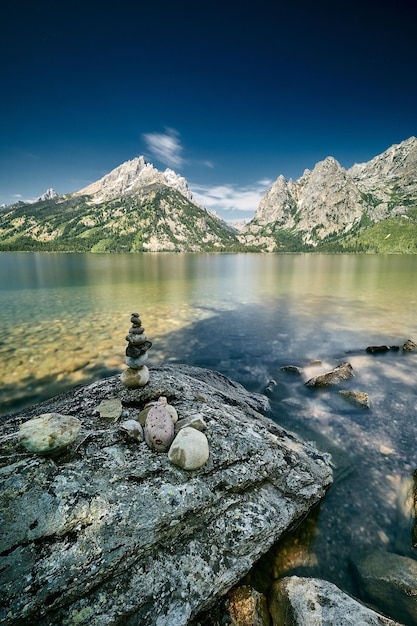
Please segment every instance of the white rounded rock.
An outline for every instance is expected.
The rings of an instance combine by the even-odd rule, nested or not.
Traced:
[[[128,368],[122,372],[120,378],[123,385],[128,388],[134,389],[145,386],[149,380],[149,371],[146,365],[143,365],[140,369],[136,369]]]
[[[79,419],[73,416],[63,415],[56,413],[46,413],[31,419],[21,425],[19,431],[19,443],[29,451],[39,454],[53,454],[61,451],[73,443],[76,439],[80,431],[81,423]]]
[[[170,448],[168,455],[170,461],[174,464],[186,470],[193,470],[202,467],[207,461],[209,457],[209,447],[207,438],[205,434],[191,427],[185,427],[179,431]]]

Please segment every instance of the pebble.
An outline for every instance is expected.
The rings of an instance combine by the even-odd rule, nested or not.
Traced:
[[[21,425],[18,434],[19,442],[26,450],[42,455],[57,453],[65,449],[75,441],[81,429],[81,423],[79,419],[73,416],[63,415],[56,413],[46,413],[31,419]]]
[[[160,452],[164,452],[168,451],[174,438],[174,426],[171,417],[164,406],[159,403],[155,403],[149,410],[146,418],[144,430],[145,441],[150,449]]]
[[[122,413],[123,409],[122,404],[120,400],[116,398],[111,398],[113,399],[102,400],[98,406],[97,410],[102,418],[115,422],[119,419]]]
[[[147,338],[146,334],[142,333],[144,334],[128,334],[126,337],[126,341],[127,341],[131,344],[135,345],[139,345],[145,343],[147,339]]]
[[[172,463],[186,470],[194,470],[203,466],[207,461],[209,457],[209,448],[208,441],[205,434],[191,427],[185,427],[179,431],[169,450],[168,457]]]
[[[135,441],[142,442],[144,439],[144,435],[142,426],[135,420],[130,419],[125,421],[120,424],[120,430],[130,439],[137,440]]]
[[[207,429],[207,425],[203,418],[201,414],[197,413],[197,414],[189,416],[180,420],[176,422],[175,427],[176,432],[178,432],[182,429],[186,427],[191,427],[197,429],[195,430],[203,431]]]

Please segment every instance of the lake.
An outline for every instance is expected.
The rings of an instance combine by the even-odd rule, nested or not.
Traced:
[[[260,588],[271,577],[287,572],[320,576],[357,595],[358,587],[350,565],[356,554],[375,547],[416,558],[411,539],[412,520],[408,500],[412,475],[417,466],[417,353],[391,352],[372,356],[364,350],[371,345],[401,346],[408,338],[417,342],[417,255],[279,255],[141,254],[133,255],[0,253],[0,334],[1,414],[12,412],[73,387],[122,371],[130,313],[139,311],[152,347],[149,353],[149,367],[167,363],[184,363],[215,369],[243,384],[249,390],[262,393],[269,382],[273,420],[332,454],[336,481],[321,505],[300,528],[298,535],[271,550],[252,573],[252,579]],[[319,391],[305,386],[305,380],[348,360],[352,364],[355,377],[336,388]],[[369,393],[370,409],[355,407],[338,393],[338,388]],[[303,369],[301,374],[291,374],[280,369],[289,364]]]

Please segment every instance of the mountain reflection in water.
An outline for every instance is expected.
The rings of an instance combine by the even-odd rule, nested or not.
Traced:
[[[74,386],[122,371],[130,313],[138,310],[153,346],[149,354],[149,366],[179,362],[218,370],[254,392],[263,392],[271,379],[271,417],[280,424],[332,454],[335,481],[325,499],[297,533],[269,552],[251,574],[260,587],[263,579],[293,573],[324,577],[353,594],[359,593],[350,566],[356,555],[377,548],[416,558],[411,539],[412,519],[409,499],[412,473],[417,466],[417,353],[390,352],[374,355],[365,353],[368,345],[400,345],[417,337],[415,278],[417,274],[417,256],[280,255],[191,255],[167,254],[109,255],[1,253],[0,258],[0,372],[2,383],[0,405],[3,414],[46,398]],[[311,377],[330,370],[343,361],[350,361],[355,377],[334,387],[323,389],[308,388],[303,384]],[[337,392],[341,389],[368,392],[370,409],[355,407]],[[301,368],[300,375],[280,370],[287,364]]]

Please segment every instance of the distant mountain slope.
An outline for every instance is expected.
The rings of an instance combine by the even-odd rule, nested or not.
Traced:
[[[417,208],[417,139],[412,137],[400,144],[392,146],[385,152],[366,163],[355,165],[347,171],[331,156],[318,163],[312,171],[308,170],[295,182],[287,181],[281,175],[264,196],[252,220],[239,235],[240,241],[271,251],[280,251],[332,249],[373,250],[373,236],[358,238],[359,234],[384,220],[398,218],[406,214],[406,219],[398,219],[391,235],[394,239],[389,243],[397,250],[407,252],[417,252],[417,241],[414,247],[411,235],[414,219],[412,209]],[[403,245],[395,243],[398,236],[403,241]],[[380,248],[380,242],[375,241],[375,250]],[[380,232],[374,229],[368,234]]]
[[[234,230],[201,207],[194,203],[185,179],[177,175],[171,170],[160,172],[144,161],[143,156],[121,165],[98,181],[71,195],[43,199],[31,204],[20,203],[3,209],[0,218],[0,250],[37,250],[115,252],[162,251],[204,251],[231,250],[239,245]]]

